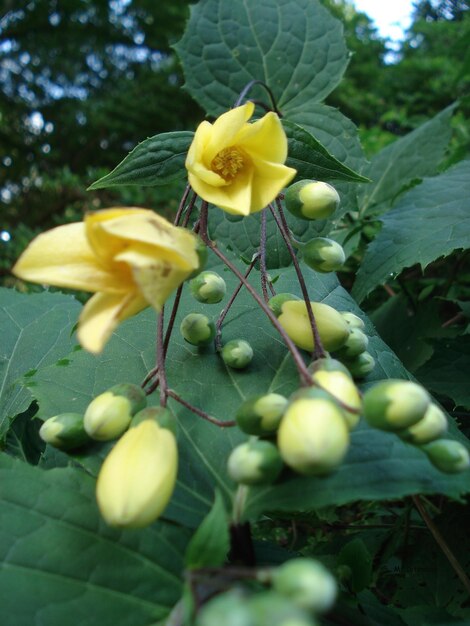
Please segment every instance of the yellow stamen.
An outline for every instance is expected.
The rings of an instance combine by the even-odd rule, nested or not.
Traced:
[[[237,147],[228,147],[220,151],[214,158],[211,163],[211,169],[226,181],[232,180],[243,167],[245,163],[243,154],[241,152]]]

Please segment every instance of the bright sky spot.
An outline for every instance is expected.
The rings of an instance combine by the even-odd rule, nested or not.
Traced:
[[[10,241],[11,237],[10,233],[7,231],[4,230],[0,232],[0,240],[4,242],[6,242]]]
[[[404,36],[404,32],[411,24],[411,16],[413,5],[412,0],[395,0],[391,1],[379,0],[353,0],[356,9],[368,15],[373,21],[379,32],[382,37],[386,37],[396,41],[402,40]]]

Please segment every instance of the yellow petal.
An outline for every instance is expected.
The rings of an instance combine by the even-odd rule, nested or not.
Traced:
[[[204,162],[204,154],[207,146],[210,140],[210,136],[212,131],[212,124],[204,120],[198,127],[195,132],[194,137],[188,152],[185,164],[186,168],[191,169],[197,164],[202,165],[207,168],[210,166],[210,162]]]
[[[279,117],[275,113],[270,112],[252,124],[246,124],[237,135],[235,139],[236,144],[241,147],[252,157],[253,161],[260,160],[283,164],[287,157],[287,151],[288,145],[286,136]]]
[[[78,337],[80,344],[88,351],[94,353],[101,352],[112,333],[121,322],[144,309],[149,304],[138,291],[125,294],[115,294],[97,293],[85,305],[79,318]]]
[[[294,178],[297,173],[295,169],[283,165],[261,161],[254,161],[254,173],[252,185],[251,210],[252,213],[261,210],[274,200],[281,190]]]
[[[214,187],[206,183],[189,173],[188,178],[191,186],[201,198],[222,209],[229,213],[246,216],[250,213],[251,207],[253,168],[250,166],[240,172],[234,180],[229,184],[223,187]]]
[[[15,275],[22,279],[37,283],[94,292],[99,291],[120,292],[128,291],[133,282],[130,274],[124,267],[122,272],[113,273],[100,264],[89,244],[86,237],[84,223],[75,223],[57,227],[40,235],[33,240],[21,256],[12,270]]]
[[[246,104],[235,108],[221,115],[214,123],[211,130],[210,139],[205,148],[205,164],[208,166],[217,153],[229,146],[234,144],[234,139],[241,130],[246,124],[247,120],[252,116],[255,105],[251,102],[247,102]]]

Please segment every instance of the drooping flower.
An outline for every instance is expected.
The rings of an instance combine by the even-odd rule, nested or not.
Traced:
[[[245,216],[258,211],[268,205],[296,174],[296,170],[284,165],[287,157],[287,139],[278,116],[272,111],[253,123],[247,123],[254,110],[254,104],[248,101],[245,105],[237,107],[223,114],[212,124],[206,121],[202,122],[197,129],[186,159],[189,181],[193,189],[200,197],[230,213]]]
[[[146,209],[113,208],[88,214],[83,222],[63,225],[41,234],[32,241],[13,268],[13,273],[20,278],[37,283],[88,291],[96,294],[85,305],[79,319],[78,338],[83,347],[93,353],[99,353],[119,323],[150,305],[159,311],[169,295],[200,265],[197,251],[198,241],[194,235],[185,229],[173,226],[165,219]]]

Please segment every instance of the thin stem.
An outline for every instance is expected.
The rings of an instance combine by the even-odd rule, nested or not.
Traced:
[[[174,221],[174,225],[178,225],[185,207],[185,204],[191,190],[191,185],[190,187],[189,182],[186,186],[185,191],[180,202]]]
[[[192,412],[213,424],[223,428],[226,427],[232,427],[236,425],[236,420],[229,420],[225,421],[219,420],[211,416],[201,409],[198,408],[182,398],[178,393],[171,389],[167,389],[167,395],[175,400],[184,406]]]
[[[163,335],[164,317],[164,306],[158,316],[157,333],[157,358],[158,376],[160,387],[160,406],[165,407],[167,403],[168,389],[165,365],[165,352]]]
[[[164,343],[164,351],[165,357],[167,352],[169,343],[174,325],[182,293],[183,288],[183,284],[178,287],[176,292],[168,324],[165,336]]]
[[[254,79],[247,84],[241,92],[234,105],[234,107],[240,106],[240,105],[248,94],[251,89],[256,85],[259,85],[265,89],[269,95],[272,105],[272,109],[279,117],[283,117],[281,113],[278,109],[273,93],[269,87],[262,81]]]
[[[267,288],[268,279],[267,279],[266,256],[266,242],[267,218],[266,209],[263,209],[261,213],[261,221],[260,242],[259,251],[261,282],[263,297],[266,303],[269,301],[269,296]]]
[[[326,355],[320,336],[313,312],[307,288],[293,247],[289,235],[289,229],[282,207],[281,203],[277,198],[276,202],[279,216],[275,212],[274,208],[270,205],[271,212],[281,233],[293,262],[299,283],[304,299],[312,331],[314,342],[314,346],[313,359],[316,360],[320,358],[324,358]]]
[[[467,591],[470,595],[470,580],[457,559],[443,538],[434,522],[427,512],[419,496],[412,496],[413,501],[423,520],[452,567]]]

